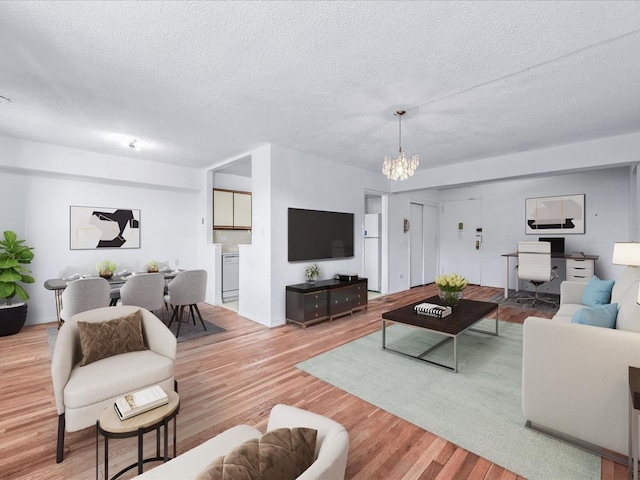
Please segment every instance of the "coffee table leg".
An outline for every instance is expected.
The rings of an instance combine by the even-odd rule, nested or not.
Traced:
[[[169,422],[165,419],[163,423],[164,437],[164,462],[168,462],[168,434]]]
[[[108,469],[108,437],[105,436],[104,441],[104,447],[105,467],[105,471],[104,475],[105,479],[109,480]]]
[[[457,335],[453,337],[453,343],[454,363],[454,370],[453,368],[454,373],[457,373],[458,371],[457,349],[457,340],[458,336]]]
[[[386,330],[385,328],[386,324],[385,320],[382,320],[382,348],[385,349],[386,345]]]

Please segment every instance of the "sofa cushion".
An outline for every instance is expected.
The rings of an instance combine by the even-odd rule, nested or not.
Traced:
[[[610,303],[611,299],[611,292],[614,285],[614,280],[602,280],[594,275],[589,281],[583,293],[582,300],[582,304],[591,307]]]
[[[554,315],[553,320],[562,322],[567,323],[571,323],[573,317],[576,312],[585,306],[581,304],[561,304],[558,312]]]
[[[83,357],[79,366],[84,366],[99,360],[112,356],[135,351],[145,350],[142,328],[142,319],[140,309],[123,317],[103,322],[90,322],[78,321],[77,325]]]
[[[609,328],[615,328],[616,323],[617,309],[618,305],[614,303],[615,304],[597,305],[593,307],[587,307],[579,309],[574,315],[572,319],[572,323]]]
[[[82,407],[107,400],[149,386],[157,384],[173,376],[174,365],[173,360],[150,350],[144,350],[109,357],[82,367],[78,365],[73,367],[63,393],[65,407],[70,409]],[[118,376],[112,373],[118,371]]]
[[[217,458],[203,471],[197,476],[197,480],[294,480],[304,472],[314,461],[317,430],[308,428],[281,428],[267,432],[260,438],[252,439],[240,445],[226,455]]]

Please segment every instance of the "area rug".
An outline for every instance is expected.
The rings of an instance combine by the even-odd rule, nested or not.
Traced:
[[[556,306],[543,302],[538,301],[534,307],[532,307],[530,302],[523,302],[521,303],[516,300],[531,296],[534,292],[509,290],[508,296],[505,300],[503,291],[501,289],[500,293],[495,295],[486,301],[512,307],[523,309],[534,309],[552,313],[556,313],[559,307],[560,297],[558,294],[553,294],[545,293],[540,295],[544,297],[555,301]]]
[[[381,332],[376,332],[298,364],[298,368],[424,429],[531,480],[600,480],[601,458],[525,427],[521,407],[522,325],[500,321],[498,337],[469,332],[460,336],[458,342],[458,359],[459,373],[455,373],[381,349]],[[425,331],[397,324],[387,328],[388,347],[415,355],[421,353],[442,338]],[[431,354],[434,361],[451,364],[454,345],[450,342]],[[490,330],[496,320],[483,320],[477,327]]]

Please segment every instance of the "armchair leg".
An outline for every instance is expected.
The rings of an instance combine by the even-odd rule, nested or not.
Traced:
[[[57,444],[56,463],[60,463],[63,461],[64,449],[64,442],[65,420],[65,413],[58,415],[58,427]]]

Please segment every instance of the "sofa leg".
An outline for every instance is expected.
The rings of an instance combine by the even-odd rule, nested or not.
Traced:
[[[58,425],[57,446],[56,463],[60,463],[63,461],[64,449],[64,442],[65,420],[65,413],[58,415]]]

